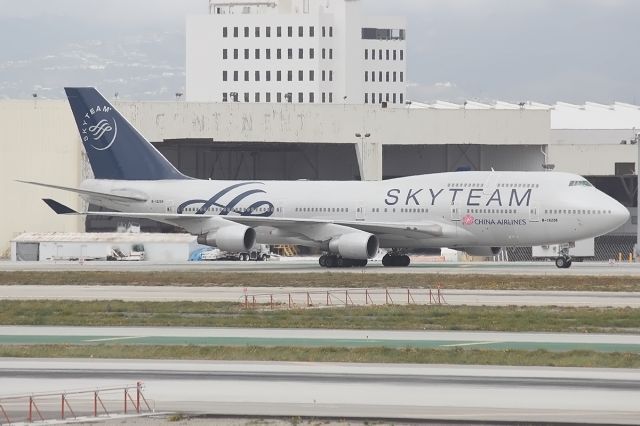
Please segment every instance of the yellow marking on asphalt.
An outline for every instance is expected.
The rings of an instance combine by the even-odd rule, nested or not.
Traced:
[[[453,344],[439,345],[442,347],[450,347],[467,346],[480,345],[484,345],[498,343],[503,343],[505,342],[495,341],[488,341],[484,342],[480,342],[460,343]]]
[[[85,342],[96,342],[111,341],[120,340],[135,339],[139,339],[144,338],[149,336],[126,336],[124,337],[113,337],[107,338],[93,339],[83,341]]]

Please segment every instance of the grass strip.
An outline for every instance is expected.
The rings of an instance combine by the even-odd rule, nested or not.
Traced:
[[[386,273],[348,273],[342,272],[278,273],[201,271],[195,272],[147,272],[105,271],[100,272],[82,271],[2,271],[0,275],[0,285],[93,285],[130,285],[141,286],[156,285],[187,286],[294,287],[392,288],[435,288],[439,286],[446,289],[543,290],[588,291],[640,291],[640,281],[637,277],[627,276],[566,276],[558,275],[538,276],[516,275],[480,275],[428,273],[422,274]]]
[[[613,333],[640,333],[640,309],[623,308],[524,307],[456,306],[430,306],[426,305],[394,306],[344,307],[317,309],[268,310],[248,310],[236,303],[182,302],[63,301],[0,301],[0,325],[128,326],[236,327],[283,328],[375,329],[386,330],[461,330]]]
[[[206,360],[322,362],[385,363],[490,365],[620,368],[640,368],[640,355],[631,353],[606,353],[579,350],[564,352],[514,350],[444,349],[345,348],[331,347],[317,348],[248,346],[244,347],[158,346],[112,345],[79,346],[71,345],[40,345],[12,346],[0,346],[0,357],[37,358],[99,358]]]

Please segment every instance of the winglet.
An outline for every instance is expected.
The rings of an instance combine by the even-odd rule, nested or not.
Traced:
[[[52,199],[43,199],[44,202],[57,214],[79,214],[78,212]]]

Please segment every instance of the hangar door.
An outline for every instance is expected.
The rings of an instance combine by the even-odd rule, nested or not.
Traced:
[[[34,243],[16,242],[16,261],[39,261],[39,243]]]

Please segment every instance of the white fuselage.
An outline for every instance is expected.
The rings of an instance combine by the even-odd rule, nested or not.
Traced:
[[[628,210],[618,202],[588,184],[582,177],[567,173],[545,172],[456,172],[414,176],[375,182],[344,181],[217,181],[195,180],[135,181],[88,180],[83,183],[83,189],[127,196],[140,196],[148,201],[126,203],[109,201],[96,196],[85,197],[89,202],[108,208],[130,213],[199,214],[219,217],[239,215],[331,221],[359,221],[380,224],[403,224],[408,227],[435,224],[441,226],[442,234],[418,239],[391,232],[377,235],[382,248],[476,247],[527,246],[570,242],[604,234],[622,225],[629,217]],[[286,233],[276,232],[268,226],[256,227],[258,242],[266,244],[296,244],[311,245],[307,239],[298,238],[294,230]],[[186,229],[192,233],[206,232],[206,229]]]

